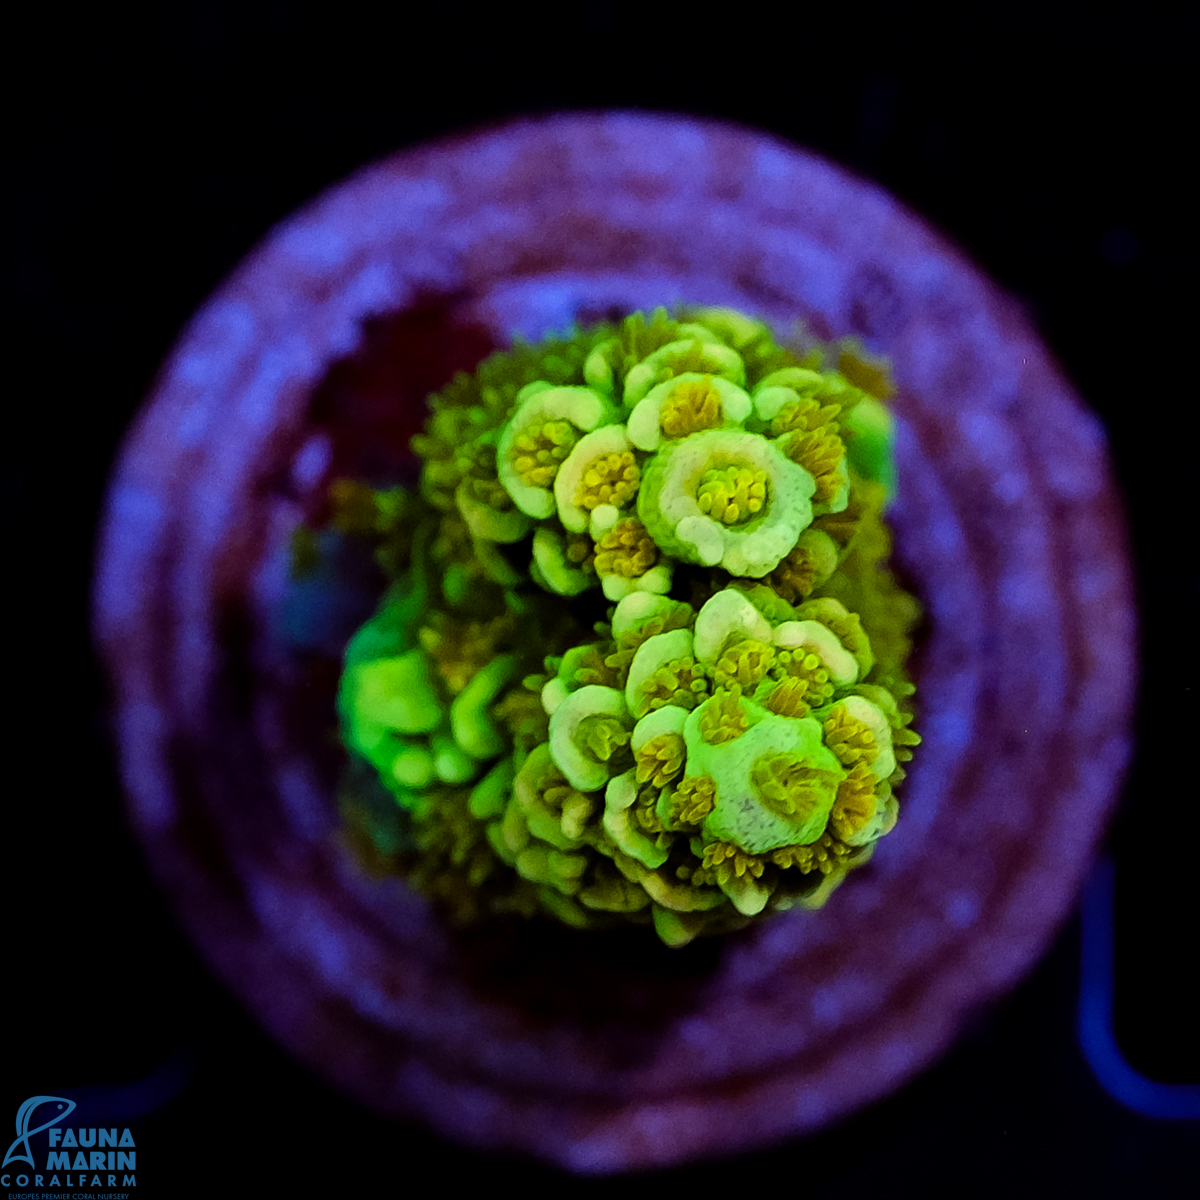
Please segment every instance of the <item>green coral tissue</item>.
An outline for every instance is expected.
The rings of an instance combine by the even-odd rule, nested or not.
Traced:
[[[818,907],[897,821],[896,789],[916,742],[905,661],[920,609],[885,567],[890,540],[882,516],[894,485],[887,371],[850,342],[798,354],[778,344],[765,325],[728,309],[699,309],[632,317],[495,355],[433,397],[425,431],[413,441],[422,466],[419,495],[340,480],[332,489],[334,530],[368,538],[391,586],[347,647],[337,706],[350,761],[340,801],[351,841],[379,869],[400,874],[461,923],[497,914],[547,915],[579,928],[648,923],[669,946],[740,927],[780,909]]]

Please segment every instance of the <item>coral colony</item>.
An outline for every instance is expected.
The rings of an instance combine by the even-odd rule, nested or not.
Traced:
[[[800,354],[779,345],[765,326],[729,309],[703,309],[630,318],[495,355],[433,397],[426,429],[412,443],[422,462],[419,495],[342,480],[333,486],[335,528],[370,537],[391,585],[378,609],[349,642],[337,705],[351,762],[341,802],[353,840],[375,863],[400,873],[459,922],[496,914],[549,915],[578,928],[647,923],[672,947],[793,906],[817,908],[897,821],[896,789],[916,741],[905,662],[919,608],[884,566],[890,539],[880,516],[894,487],[887,373],[848,343]]]

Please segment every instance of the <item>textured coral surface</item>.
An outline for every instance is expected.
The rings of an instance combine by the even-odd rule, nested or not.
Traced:
[[[189,327],[128,443],[110,497],[96,583],[97,634],[113,671],[130,816],[179,912],[217,971],[294,1054],[365,1103],[486,1146],[531,1152],[583,1171],[615,1170],[748,1146],[818,1126],[892,1089],[945,1048],[972,1009],[1012,983],[1040,954],[1074,898],[1127,759],[1134,626],[1121,521],[1098,424],[1078,404],[1022,316],[947,245],[887,196],[804,153],[743,129],[614,113],[525,123],[409,153],[366,170],[278,228]],[[422,417],[418,400],[519,331],[530,336],[684,300],[748,311],[784,330],[799,315],[822,339],[852,332],[892,361],[897,385],[895,558],[921,598],[928,630],[913,660],[923,744],[903,787],[904,815],[872,859],[821,911],[781,913],[756,928],[667,950],[646,927],[581,935],[546,921],[457,935],[399,880],[371,881],[339,841],[335,794],[343,758],[335,733],[339,638],[370,615],[378,587],[370,560],[323,625],[282,609],[297,524],[316,515],[335,475],[388,483]],[[602,552],[639,561],[638,539],[620,536]],[[669,421],[703,420],[703,397],[670,411]]]
[[[429,423],[412,445],[423,461],[418,491],[335,481],[327,542],[311,531],[297,586],[323,571],[336,580],[341,534],[369,544],[390,585],[377,611],[350,639],[338,702],[350,754],[341,806],[370,863],[389,862],[461,922],[492,913],[550,914],[579,929],[648,922],[670,946],[794,906],[817,908],[897,820],[896,788],[916,742],[905,663],[919,608],[885,569],[889,539],[881,518],[895,474],[888,409],[844,372],[890,395],[886,374],[850,346],[788,350],[762,324],[727,308],[632,316],[494,356],[432,398]]]

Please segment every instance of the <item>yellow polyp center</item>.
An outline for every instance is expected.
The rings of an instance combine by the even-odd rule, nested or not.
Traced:
[[[680,383],[663,402],[660,412],[660,427],[667,438],[678,439],[694,432],[718,427],[723,423],[724,417],[719,391],[709,380]]]
[[[697,825],[712,812],[715,804],[715,781],[708,775],[686,777],[676,789],[670,798],[669,807],[672,820],[680,824]]]
[[[720,745],[740,737],[749,727],[748,715],[738,693],[724,689],[703,709],[699,721],[699,731],[704,741],[711,745]]]
[[[603,504],[609,504],[619,508],[626,504],[636,492],[640,481],[640,469],[631,451],[614,452],[598,456],[585,470],[574,500],[575,507],[589,511]]]
[[[752,639],[744,639],[728,649],[721,655],[714,669],[714,678],[719,687],[735,683],[746,689],[758,684],[766,675],[775,657],[774,647]]]
[[[808,766],[803,759],[792,753],[766,754],[757,760],[751,770],[751,781],[758,791],[765,806],[777,815],[804,824],[828,797],[834,777],[828,772]]]
[[[603,686],[624,688],[625,680],[608,660],[612,656],[605,657],[598,645],[591,645],[577,662],[571,683],[573,687],[595,684]]]
[[[534,423],[524,428],[514,439],[511,452],[511,460],[515,471],[522,482],[531,487],[550,488],[562,463],[566,459],[578,438],[574,426],[564,419]]]
[[[830,404],[823,406],[817,401],[811,398],[805,398],[785,405],[772,420],[771,433],[777,437],[785,433],[795,431],[811,431],[827,425],[836,417],[840,410],[840,405]]]
[[[651,739],[644,744],[635,756],[636,778],[639,784],[650,784],[655,787],[663,787],[682,771],[686,753],[686,745],[682,736],[678,734],[663,734]]]
[[[779,715],[791,718],[802,718],[807,715],[810,707],[806,698],[808,691],[808,681],[803,678],[789,676],[779,682],[766,698],[765,705],[769,710]]]
[[[639,577],[651,568],[657,560],[658,550],[656,545],[643,524],[634,518],[616,523],[595,545],[595,569],[600,576],[615,575],[631,578]]]
[[[816,487],[811,500],[815,504],[828,503],[836,497],[842,482],[838,469],[845,455],[844,445],[838,435],[827,429],[818,429],[811,432],[793,435],[786,443],[786,454],[814,477]]]
[[[598,762],[607,762],[622,751],[629,743],[629,733],[616,718],[605,716],[594,715],[584,718],[580,723],[576,736],[576,742],[580,749]]]
[[[764,509],[768,499],[767,473],[763,470],[754,470],[744,465],[708,469],[701,478],[696,499],[698,507],[702,513],[727,526],[740,525],[752,519]]]
[[[843,765],[849,767],[861,761],[869,766],[875,762],[879,755],[879,746],[870,727],[841,708],[826,720],[823,727],[825,743]]]
[[[651,784],[646,786],[641,790],[633,807],[633,813],[634,819],[642,831],[650,835],[663,834],[664,826],[656,811],[656,805],[659,789],[656,785]]]
[[[861,831],[875,814],[878,802],[875,791],[876,780],[866,763],[860,762],[854,765],[846,779],[839,786],[830,819],[830,829],[839,839],[846,841]]]
[[[792,651],[782,651],[777,654],[772,673],[783,681],[793,678],[804,682],[805,688],[803,695],[806,704],[810,707],[818,707],[832,697],[834,690],[827,668],[816,654],[802,648]]]
[[[670,705],[690,710],[696,707],[704,698],[708,690],[707,677],[703,667],[690,655],[665,664],[657,669],[642,686],[641,697],[649,712]]]
[[[782,598],[790,603],[794,603],[807,597],[814,587],[816,568],[816,561],[807,548],[797,544],[766,578],[764,582]]]

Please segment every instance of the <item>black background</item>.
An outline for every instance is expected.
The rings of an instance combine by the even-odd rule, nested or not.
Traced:
[[[8,19],[9,153],[10,392],[3,483],[12,549],[9,684],[19,714],[7,740],[12,767],[4,827],[6,1036],[0,1042],[0,1121],[30,1094],[158,1080],[161,1104],[136,1120],[140,1188],[152,1196],[357,1193],[372,1184],[406,1192],[432,1169],[441,1187],[556,1181],[551,1170],[481,1157],[364,1113],[292,1064],[208,974],[176,927],[123,824],[101,677],[89,647],[87,592],[104,483],[121,436],[184,322],[271,225],[358,166],[408,144],[512,115],[578,108],[629,107],[717,115],[771,130],[874,178],[957,240],[987,273],[1022,300],[1071,379],[1107,423],[1134,537],[1145,630],[1141,751],[1110,839],[1118,859],[1119,1030],[1127,1056],[1149,1074],[1200,1081],[1187,961],[1196,959],[1196,903],[1186,882],[1196,837],[1186,759],[1195,738],[1195,514],[1186,424],[1196,396],[1194,126],[1196,8],[1149,4],[982,4],[949,16],[940,6],[790,6],[786,19],[746,4],[717,13],[606,3],[552,9],[452,4],[388,20],[355,5],[177,3],[150,17],[98,7]],[[1073,1038],[1080,936],[1073,918],[1034,975],[975,1025],[941,1064],[895,1096],[822,1135],[752,1157],[680,1169],[653,1181],[660,1186],[758,1188],[780,1176],[806,1195],[1194,1195],[1200,1171],[1196,1124],[1154,1122],[1123,1109],[1094,1082]]]

